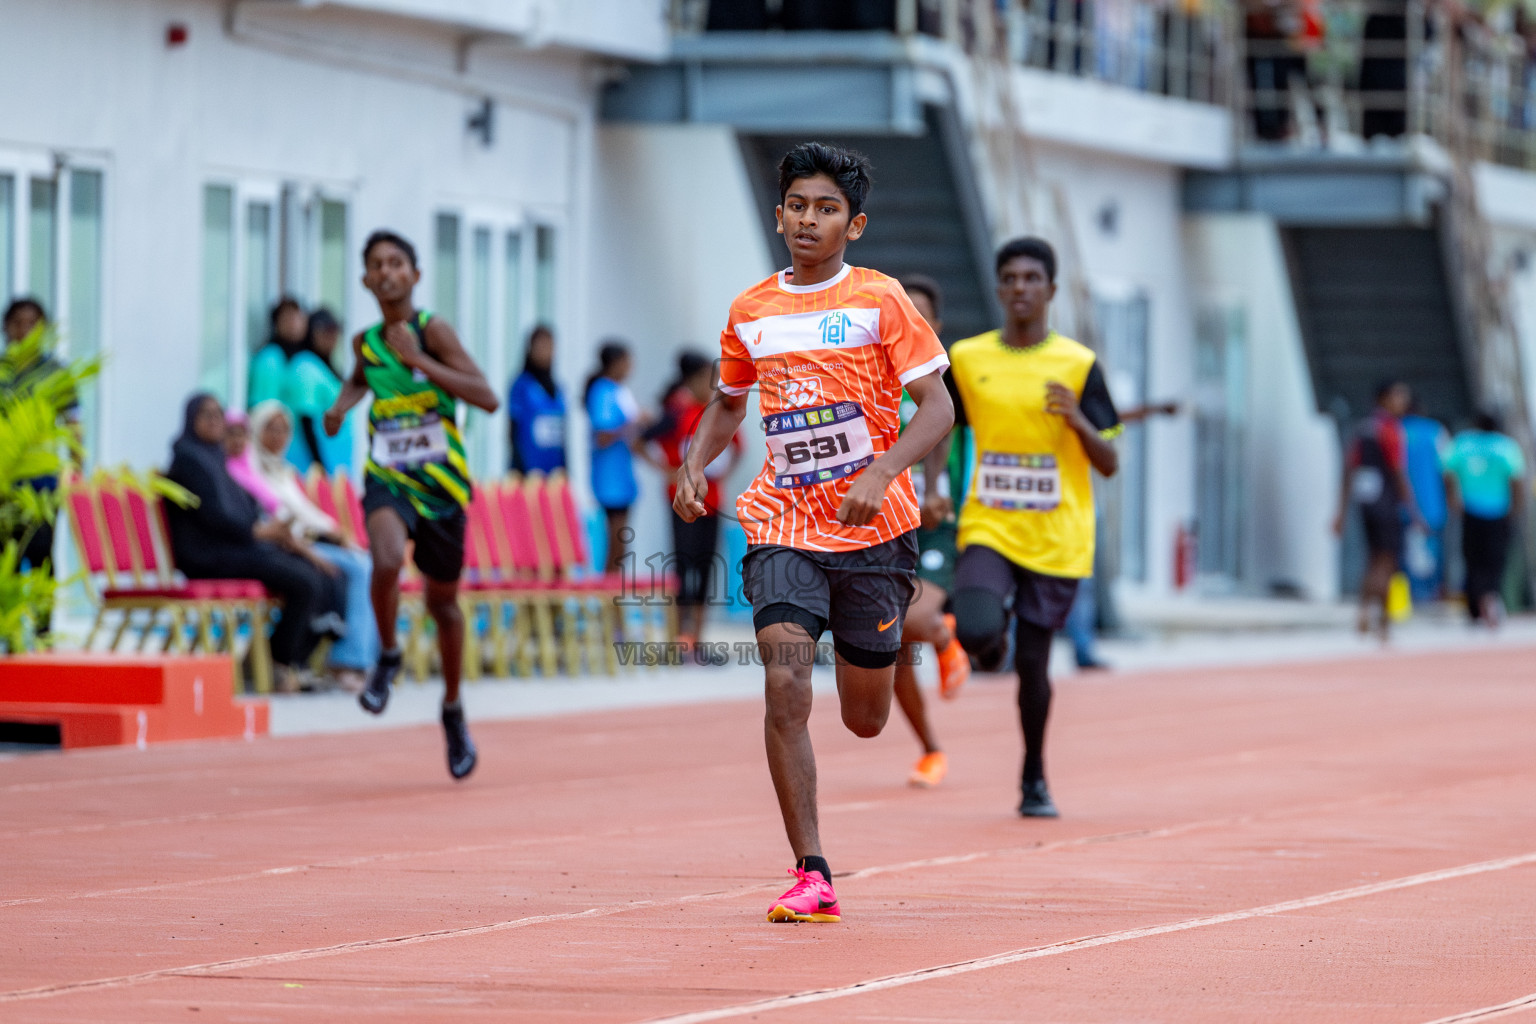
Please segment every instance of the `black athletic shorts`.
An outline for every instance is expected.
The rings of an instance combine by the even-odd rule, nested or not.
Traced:
[[[413,561],[424,576],[438,582],[457,582],[461,576],[465,554],[466,516],[462,510],[446,517],[431,518],[421,515],[408,499],[370,478],[366,482],[362,505],[366,516],[379,509],[391,509],[403,520],[408,535],[415,543]]]
[[[750,545],[742,563],[743,589],[756,615],[776,604],[789,604],[814,616],[842,644],[872,652],[899,651],[905,612],[915,593],[918,547],[912,530],[890,541],[867,548],[848,551],[818,552],[777,545]]]
[[[973,544],[960,553],[955,569],[954,594],[973,588],[989,591],[997,596],[1005,608],[1009,607],[1017,618],[1053,632],[1064,628],[1081,580],[1042,574],[1018,565],[991,548]]]
[[[1396,558],[1401,558],[1405,537],[1405,527],[1397,506],[1361,505],[1362,522],[1367,546],[1371,554],[1390,553]]]

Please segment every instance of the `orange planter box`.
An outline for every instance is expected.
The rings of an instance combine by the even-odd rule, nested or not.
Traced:
[[[156,743],[175,740],[232,737],[252,738],[268,733],[269,709],[266,700],[235,698],[232,661],[224,656],[148,656],[59,653],[0,659],[0,722],[59,725],[63,748]]]

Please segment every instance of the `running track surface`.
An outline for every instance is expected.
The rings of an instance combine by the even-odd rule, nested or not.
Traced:
[[[1067,680],[1058,685],[1049,767],[1064,819],[1026,822],[1013,815],[1018,744],[1007,680],[976,679],[958,702],[934,709],[953,769],[934,792],[903,786],[916,746],[899,718],[873,742],[843,732],[832,700],[819,697],[813,727],[821,764],[823,832],[845,914],[841,925],[768,925],[763,919],[790,863],[761,751],[760,708],[738,702],[477,724],[482,767],[466,785],[447,780],[437,728],[23,757],[0,763],[6,831],[0,838],[0,1021],[818,1021],[1003,1022],[1536,1021],[1536,651],[1507,650]]]

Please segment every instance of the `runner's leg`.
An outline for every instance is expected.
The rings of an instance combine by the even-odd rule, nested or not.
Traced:
[[[1046,727],[1052,696],[1052,688],[1049,676],[1049,663],[1053,636],[1052,631],[1019,618],[1015,625],[1015,661],[1019,679],[1017,699],[1025,749],[1022,781],[1026,787],[1044,778],[1043,759]]]
[[[441,581],[427,578],[425,582],[425,607],[436,624],[445,687],[444,704],[455,704],[459,698],[465,630],[465,622],[458,600],[458,581]]]
[[[941,612],[947,596],[942,589],[930,583],[920,582],[917,596],[907,611],[903,634],[903,654],[895,666],[894,695],[899,706],[911,725],[926,753],[935,753],[941,749],[927,717],[925,701],[917,682],[915,669],[916,659],[921,656],[920,644],[927,643],[940,650],[950,642],[950,634]]]
[[[404,566],[407,528],[399,513],[387,507],[373,509],[366,519],[372,565],[370,595],[382,650],[388,652],[397,651],[397,628],[400,574]]]
[[[822,855],[816,799],[817,771],[808,726],[812,703],[811,673],[814,661],[814,641],[802,626],[788,622],[766,624],[756,635],[765,668],[765,743],[769,768],[781,810],[787,836],[797,861]]]
[[[836,654],[836,678],[843,724],[859,738],[872,738],[879,735],[888,721],[893,693],[894,664],[881,667],[864,667],[849,663],[839,649]]]

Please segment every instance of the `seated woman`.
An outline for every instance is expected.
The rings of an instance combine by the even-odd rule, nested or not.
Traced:
[[[297,540],[344,574],[346,634],[331,650],[329,662],[343,688],[359,693],[379,653],[379,636],[370,599],[371,560],[367,553],[343,543],[337,522],[313,503],[303,489],[298,473],[287,459],[294,433],[291,415],[281,402],[269,401],[258,405],[251,412],[250,429],[255,440],[253,465],[257,484],[275,503],[274,518],[287,524]],[[261,500],[256,488],[251,491]]]
[[[341,624],[327,604],[327,575],[302,555],[286,526],[275,521],[261,522],[259,504],[228,474],[222,445],[226,428],[224,411],[214,395],[199,392],[186,405],[183,430],[173,444],[168,477],[198,498],[196,506],[167,505],[167,514],[173,556],[178,569],[190,579],[256,579],[283,601],[280,617],[270,641],[278,690],[291,693],[299,688],[299,670],[317,644],[320,634]]]

